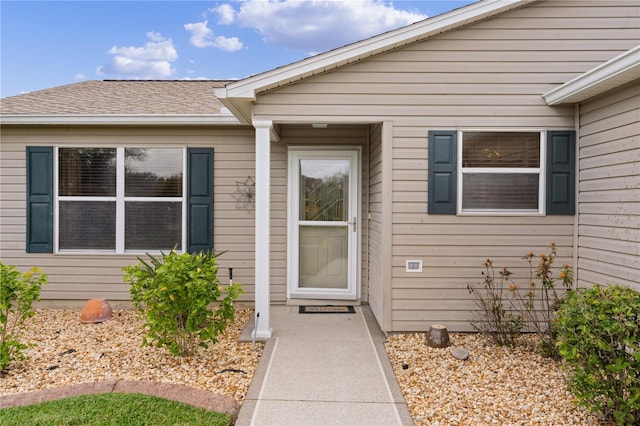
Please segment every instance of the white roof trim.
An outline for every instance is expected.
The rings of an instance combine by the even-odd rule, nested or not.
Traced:
[[[543,95],[548,105],[556,105],[566,103],[573,103],[580,102],[637,79],[640,79],[640,45],[567,82],[560,86],[549,91]]]
[[[241,124],[239,120],[230,114],[218,115],[207,115],[203,114],[192,115],[188,114],[182,115],[148,115],[142,114],[138,115],[116,114],[118,115],[101,114],[97,115],[67,114],[4,114],[0,116],[0,124],[17,125],[237,125]]]
[[[440,15],[339,48],[269,71],[234,82],[228,84],[223,88],[215,88],[215,94],[234,114],[238,115],[251,101],[255,100],[256,94],[261,91],[273,88],[350,63],[427,38],[446,31],[472,23],[539,0],[483,0],[444,14]],[[243,117],[243,119],[250,121],[250,117]],[[236,98],[236,102],[229,100]]]

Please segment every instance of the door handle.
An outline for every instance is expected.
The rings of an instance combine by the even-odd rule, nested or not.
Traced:
[[[357,223],[357,219],[354,215],[353,220],[346,223],[352,225],[353,232],[357,232],[357,228],[356,227]]]

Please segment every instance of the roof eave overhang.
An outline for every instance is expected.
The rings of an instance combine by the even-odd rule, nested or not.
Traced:
[[[224,88],[218,88],[215,93],[222,103],[241,120],[247,123],[251,123],[251,105],[259,93],[275,88],[358,61],[388,51],[420,41],[444,32],[470,24],[540,0],[484,0],[423,21],[376,36],[263,73],[230,83]]]
[[[543,94],[544,99],[548,105],[556,105],[581,102],[620,86],[640,78],[640,45],[567,82],[562,85]]]
[[[165,115],[123,114],[105,115],[107,114],[91,115],[61,114],[1,114],[0,119],[1,125],[153,125],[157,126],[174,125],[206,126],[225,125],[238,125],[242,124],[237,118],[231,115]]]
[[[255,99],[254,95],[248,98],[230,97],[227,88],[215,88],[215,95],[224,106],[242,123],[249,124],[252,122],[252,104]]]

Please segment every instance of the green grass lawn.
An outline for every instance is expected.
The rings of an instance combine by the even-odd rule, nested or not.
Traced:
[[[108,393],[85,395],[20,407],[14,407],[0,410],[0,426],[48,425],[155,425],[203,425],[226,426],[230,425],[230,418],[226,415],[191,406],[186,404],[153,396],[130,393]]]

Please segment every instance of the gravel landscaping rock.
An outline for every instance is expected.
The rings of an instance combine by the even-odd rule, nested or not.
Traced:
[[[392,335],[386,344],[386,350],[414,421],[419,426],[464,425],[468,426],[499,425],[599,425],[597,417],[574,405],[572,396],[566,389],[564,375],[556,362],[542,357],[537,353],[535,336],[525,336],[523,345],[517,348],[495,347],[481,335],[450,333],[450,348],[433,348],[426,345],[424,333]],[[30,320],[22,341],[37,345],[26,350],[27,361],[13,365],[0,380],[0,396],[57,388],[73,384],[116,381],[150,381],[189,386],[227,396],[241,403],[246,395],[263,349],[263,344],[239,343],[238,338],[254,310],[238,307],[236,322],[229,327],[218,343],[206,349],[200,348],[195,356],[184,358],[175,357],[164,349],[140,346],[143,334],[142,322],[133,310],[114,310],[112,319],[98,324],[82,324],[79,320],[79,310],[58,310],[42,309]],[[451,352],[456,346],[469,350],[468,360],[455,359]]]
[[[215,345],[210,345],[208,349],[200,348],[195,356],[182,358],[174,356],[164,349],[149,346],[140,347],[144,332],[141,320],[133,310],[114,310],[111,320],[93,324],[82,324],[79,319],[80,310],[62,310],[40,309],[30,321],[21,341],[36,345],[25,351],[28,360],[12,365],[0,380],[0,396],[50,389],[78,383],[112,381],[150,381],[185,385],[227,396],[241,403],[248,389],[263,348],[263,344],[239,343],[238,338],[254,310],[238,307],[236,314],[236,321],[228,327],[225,333]]]
[[[523,336],[523,345],[516,348],[495,347],[480,334],[450,334],[451,345],[469,349],[469,358],[463,361],[452,357],[449,348],[432,348],[426,345],[424,333],[392,335],[386,344],[386,349],[414,422],[418,425],[440,426],[447,425],[547,425],[551,426],[568,425],[599,425],[598,418],[573,404],[573,396],[566,390],[565,377],[558,364],[552,360],[541,357],[536,351],[536,336]]]

